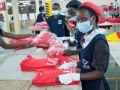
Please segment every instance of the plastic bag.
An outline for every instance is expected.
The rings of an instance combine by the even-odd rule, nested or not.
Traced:
[[[36,31],[42,29],[42,27],[36,26],[32,26],[28,28],[28,30],[32,30]]]
[[[17,39],[12,39],[11,38],[10,43],[15,44],[21,44],[26,43],[27,44],[31,44],[31,43],[33,39],[33,38],[30,37],[30,38]],[[20,48],[15,48],[15,50],[25,49],[23,48],[25,47],[18,47]]]
[[[31,44],[34,46],[40,47],[47,48],[50,46],[50,42],[53,42],[51,41],[57,38],[57,36],[56,35],[50,32],[46,32],[48,31],[44,32],[46,31],[42,32],[34,38]]]
[[[57,56],[59,54],[61,54],[61,56],[66,48],[64,45],[60,44],[55,44],[51,46],[46,53],[47,56],[49,57],[53,56]]]

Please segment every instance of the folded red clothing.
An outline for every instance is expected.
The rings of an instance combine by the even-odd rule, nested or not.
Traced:
[[[58,56],[56,55],[61,54],[62,55],[64,50],[67,48],[61,44],[55,44],[51,46],[46,53],[47,56],[49,57],[54,56]]]
[[[65,63],[74,62],[80,62],[80,60],[69,56],[65,56],[59,55],[55,57],[59,59],[59,64],[61,65]]]
[[[58,64],[58,58],[50,58],[38,59],[31,57],[33,56],[28,55],[27,58],[24,59],[20,64],[21,70],[24,71],[34,71],[38,69],[45,68],[56,68],[56,67]]]
[[[42,33],[36,36],[33,40],[31,44],[34,46],[40,46],[38,47],[48,48],[50,46],[50,42],[53,42],[51,41],[57,38],[57,36],[56,35],[50,32],[45,32],[43,33]]]
[[[11,38],[10,43],[15,44],[23,44],[21,43],[31,44],[33,38],[30,37],[30,38],[16,39],[12,39]],[[25,47],[21,47],[19,48],[15,48],[15,50],[25,49],[23,48]]]
[[[42,27],[36,26],[32,26],[28,28],[28,30],[32,30],[36,31],[42,29]]]
[[[36,26],[41,27],[43,26],[47,26],[47,22],[45,21],[41,22],[36,23],[35,27]]]
[[[74,68],[66,70],[52,69],[47,69],[37,70],[37,74],[35,78],[33,79],[32,83],[36,86],[48,86],[59,85],[63,85],[61,83],[55,80],[58,76],[63,74],[70,73],[77,73],[77,70]],[[79,85],[79,81],[73,81],[73,82],[68,85]]]

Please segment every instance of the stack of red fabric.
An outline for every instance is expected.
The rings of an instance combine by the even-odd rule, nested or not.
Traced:
[[[61,44],[55,44],[51,46],[46,53],[47,56],[49,57],[54,56],[54,57],[58,55],[59,54],[61,54],[62,55],[64,51],[66,48],[66,47]]]
[[[80,60],[69,56],[65,56],[59,55],[55,57],[59,59],[59,64],[61,65],[65,63],[74,62],[80,62]]]
[[[41,22],[37,23],[36,22],[36,26],[40,27],[42,29],[48,29],[48,26],[46,21]]]
[[[50,32],[45,32],[41,33],[41,34],[36,36],[33,40],[31,44],[34,46],[37,46],[38,48],[41,47],[39,48],[43,47],[41,48],[47,48],[51,45],[50,44],[52,41],[53,40],[57,39],[57,36],[54,34]]]
[[[24,59],[20,64],[21,70],[24,71],[37,71],[35,70],[43,68],[46,69],[44,68],[51,69],[55,69],[59,62],[58,63],[58,58],[52,58],[38,59],[31,57],[33,56],[28,55],[27,58]]]
[[[65,70],[51,69],[49,69],[37,70],[37,74],[35,78],[33,79],[32,83],[36,86],[48,86],[59,85],[63,85],[61,83],[55,80],[59,75],[70,73],[77,73],[76,69],[72,68],[74,69]],[[72,81],[74,82],[70,83],[70,85],[79,85],[79,81]]]
[[[119,14],[120,10],[110,10],[110,12],[118,12]]]
[[[116,18],[106,17],[101,17],[103,18],[99,20],[99,23],[109,22],[110,23],[120,23],[120,18]]]
[[[17,39],[12,39],[11,38],[10,43],[15,44],[23,44],[24,43],[31,44],[32,40],[31,36],[30,38]],[[19,48],[15,48],[15,50],[25,49],[23,48],[25,47],[21,47]]]
[[[40,26],[32,26],[28,28],[28,30],[32,30],[37,31],[43,28],[39,27]]]

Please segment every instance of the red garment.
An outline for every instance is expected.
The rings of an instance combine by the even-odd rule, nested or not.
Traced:
[[[80,62],[80,60],[69,56],[65,56],[59,55],[55,58],[58,58],[59,60],[59,64],[61,65],[65,63],[74,62]]]
[[[72,19],[68,19],[68,22],[71,24],[73,24],[73,20]]]
[[[33,40],[31,44],[34,46],[40,47],[47,48],[49,47],[51,42],[53,41],[51,40],[54,40],[58,37],[56,35],[50,32],[42,32],[42,33],[36,36]]]
[[[109,10],[114,10],[114,7],[113,6],[109,6]]]
[[[20,64],[21,70],[24,71],[36,71],[38,69],[45,68],[49,69],[48,68],[50,69],[51,68],[56,68],[56,67],[58,64],[58,58],[48,58],[40,59],[36,59],[29,55],[28,54],[27,58],[24,59]]]
[[[109,22],[110,23],[120,23],[120,18],[115,18],[107,17],[103,17],[100,21],[99,19],[99,23]]]
[[[109,8],[108,10],[108,7],[104,7],[103,11],[108,12]]]
[[[43,26],[47,26],[47,22],[45,21],[37,23],[36,22],[36,26],[42,27]]]
[[[53,56],[57,56],[59,54],[61,54],[61,56],[66,48],[64,48],[66,47],[61,44],[55,44],[51,46],[46,53],[47,56],[49,57]]]
[[[77,72],[76,69],[72,68],[74,69],[64,70],[53,69],[55,70],[51,69],[53,70],[48,69],[38,70],[37,73],[36,77],[33,79],[32,83],[36,86],[50,86],[59,85],[63,85],[61,83],[55,80],[58,76],[63,74],[70,73],[76,73]],[[69,85],[79,85],[79,81],[74,81]]]
[[[32,26],[27,29],[29,30],[37,31],[41,29],[42,29],[42,27],[36,26]]]
[[[74,29],[76,28],[75,25],[70,23],[70,27]]]
[[[12,39],[11,38],[10,43],[15,44],[23,44],[21,43],[31,44],[32,40],[32,38],[26,38],[22,39]],[[25,49],[23,48],[25,47],[18,47],[20,48],[15,48],[15,50]]]
[[[94,10],[96,13],[99,19],[102,13],[100,7],[95,4],[91,2],[85,2],[83,3],[78,7],[84,6],[88,7]]]

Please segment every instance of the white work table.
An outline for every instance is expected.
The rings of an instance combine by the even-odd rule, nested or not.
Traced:
[[[32,79],[36,76],[35,72],[22,72],[20,69],[20,64],[23,59],[26,59],[24,58],[28,55],[32,55],[35,58],[45,58],[46,56],[45,54],[46,50],[40,51],[36,51],[36,48],[33,47],[33,48],[22,50],[18,51],[14,51],[11,55],[6,58],[4,58],[4,62],[0,65],[0,80],[28,80],[32,81]],[[81,85],[69,85],[55,86],[41,87],[37,87],[33,85],[32,85],[29,90],[65,90],[69,89],[70,90],[82,90]],[[79,56],[77,55],[72,56],[78,58]],[[70,48],[73,49],[75,48]]]

